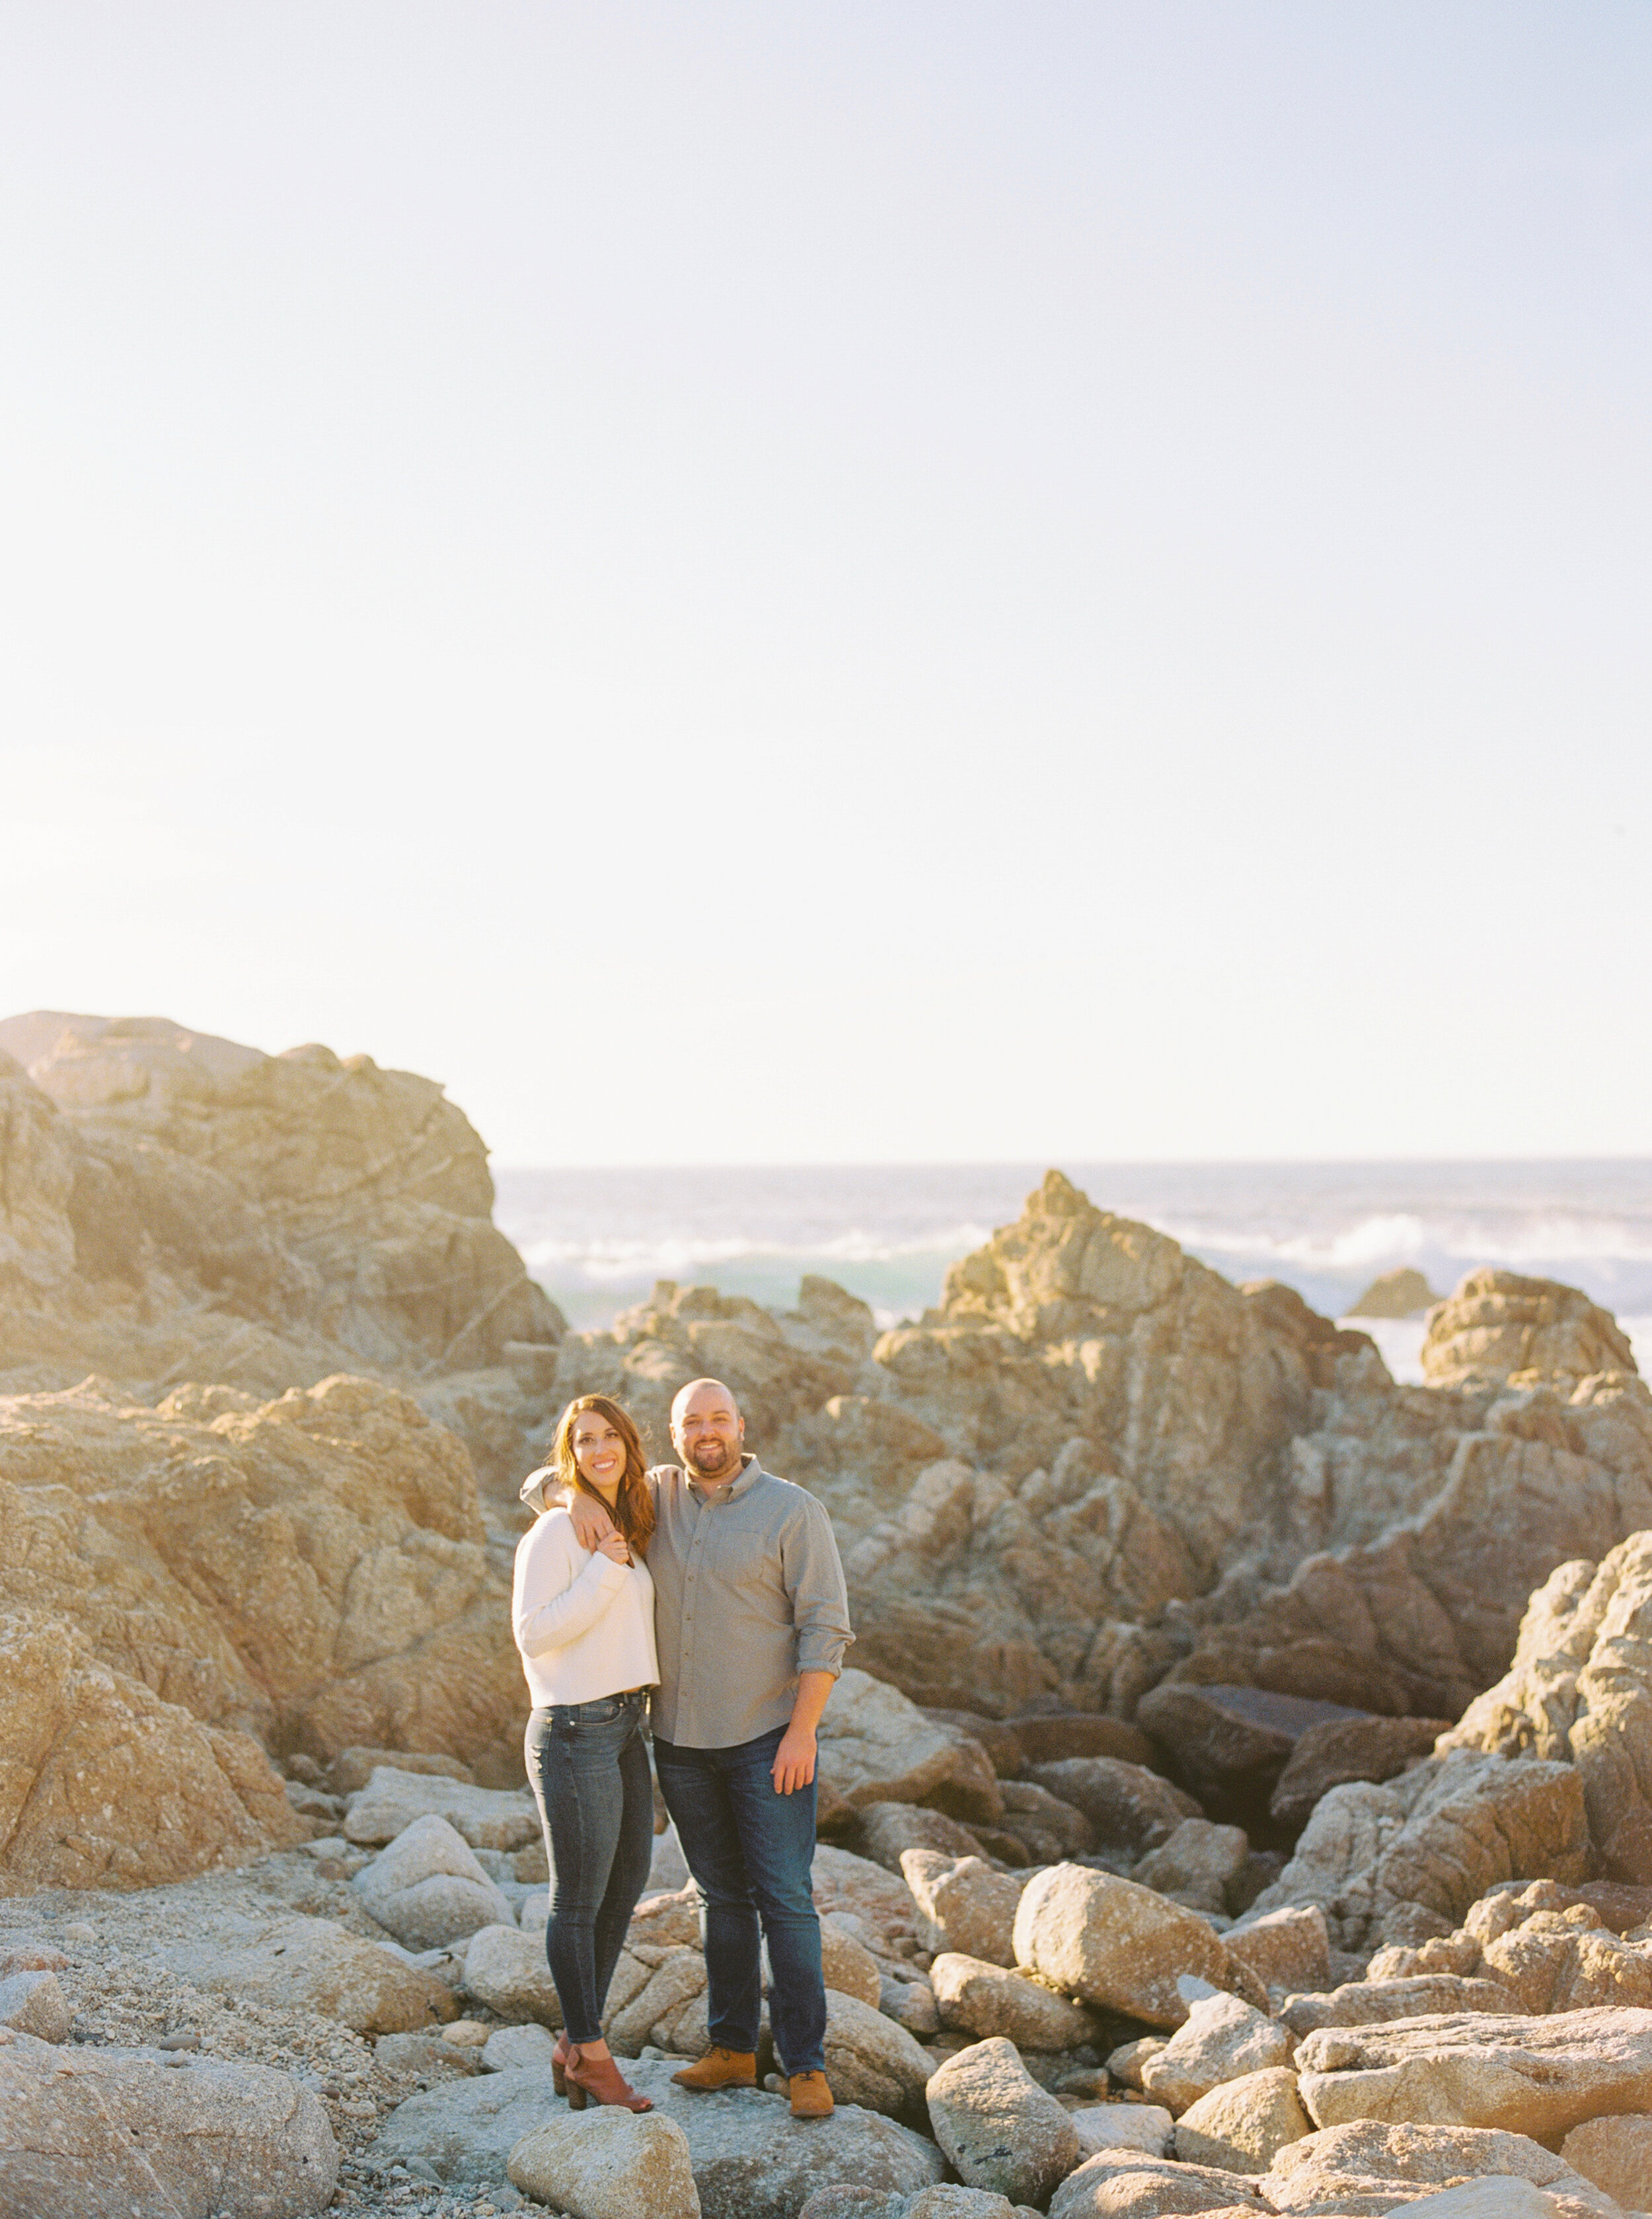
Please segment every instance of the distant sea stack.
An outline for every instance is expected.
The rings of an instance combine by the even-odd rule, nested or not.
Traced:
[[[1392,1320],[1418,1317],[1444,1298],[1431,1289],[1424,1274],[1408,1266],[1387,1271],[1376,1277],[1345,1313],[1347,1316]]]

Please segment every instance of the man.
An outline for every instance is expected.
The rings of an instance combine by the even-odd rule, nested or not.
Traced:
[[[825,1995],[810,1873],[815,1847],[817,1729],[852,1637],[842,1564],[826,1511],[807,1491],[767,1472],[743,1446],[745,1424],[734,1395],[720,1381],[701,1378],[682,1388],[671,1408],[671,1438],[681,1463],[650,1471],[657,1521],[647,1558],[655,1585],[660,1684],[653,1702],[655,1760],[661,1787],[700,1898],[711,2050],[674,2078],[692,2090],[755,2085],[761,1993],[760,1925],[770,1955],[772,2031],[795,2116],[820,2118],[834,2109],[824,2069]],[[593,1548],[610,1527],[600,1505],[581,1495],[569,1504],[578,1538]]]

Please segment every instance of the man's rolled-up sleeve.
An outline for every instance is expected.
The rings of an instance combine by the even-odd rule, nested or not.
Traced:
[[[841,1676],[845,1653],[855,1638],[850,1624],[844,1573],[829,1519],[819,1502],[809,1498],[786,1536],[782,1551],[784,1579],[791,1598],[797,1635],[797,1669],[799,1673],[822,1670]]]

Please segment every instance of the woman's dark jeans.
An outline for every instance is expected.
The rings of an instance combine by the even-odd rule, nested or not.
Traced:
[[[744,1744],[717,1749],[685,1747],[655,1738],[655,1765],[662,1793],[700,1898],[711,2040],[737,2053],[755,2051],[761,2002],[760,1931],[767,1940],[773,1980],[769,2011],[775,2048],[788,2075],[823,2069],[826,2017],[820,1930],[811,1886],[817,1798],[814,1784],[784,1796],[775,1791],[771,1768],[785,1729],[778,1727]]]
[[[525,1735],[526,1768],[547,1835],[556,1886],[546,1935],[547,1955],[569,2040],[575,2044],[602,2039],[601,2014],[632,1911],[647,1883],[653,1850],[653,1802],[645,1736],[646,1694],[630,1693],[574,1705],[536,1707]]]

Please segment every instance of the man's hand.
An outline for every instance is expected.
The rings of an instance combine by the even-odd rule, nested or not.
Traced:
[[[603,1505],[582,1491],[575,1491],[571,1496],[567,1506],[576,1538],[581,1546],[593,1552],[599,1549],[605,1539],[618,1531]]]
[[[815,1778],[817,1758],[817,1737],[813,1728],[800,1725],[795,1719],[787,1726],[771,1768],[776,1793],[786,1795],[809,1786]]]

